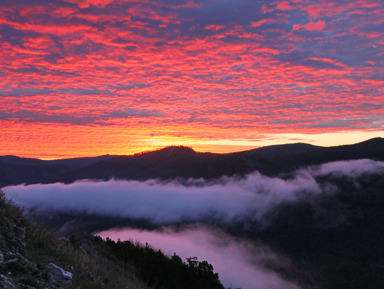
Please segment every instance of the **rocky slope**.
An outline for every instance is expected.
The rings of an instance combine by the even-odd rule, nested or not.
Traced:
[[[212,265],[205,261],[200,262],[192,258],[185,264],[177,254],[171,257],[166,256],[159,250],[155,250],[148,246],[129,242],[115,242],[111,240],[104,241],[99,237],[84,233],[78,233],[65,238],[58,239],[53,233],[25,218],[21,210],[6,200],[0,189],[0,288],[5,289],[122,289],[145,289],[149,288],[168,289],[190,288],[211,289],[225,289],[219,280],[218,274],[214,273]]]
[[[95,288],[148,288],[143,283],[135,277],[134,273],[121,269],[116,259],[101,240],[93,243],[80,235],[67,239],[58,239],[51,233],[42,227],[27,220],[19,209],[8,202],[1,193],[0,198],[0,288],[9,289],[30,289],[45,288],[60,289]]]

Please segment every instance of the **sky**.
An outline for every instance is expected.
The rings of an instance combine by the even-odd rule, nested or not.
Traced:
[[[322,1],[190,0],[1,0],[0,6],[0,155],[9,154],[46,159],[111,154],[130,154],[171,145],[186,145],[201,151],[221,152],[240,151],[270,144],[304,142],[327,146],[362,141],[376,136],[384,137],[384,5],[380,0],[362,1],[326,0]]]

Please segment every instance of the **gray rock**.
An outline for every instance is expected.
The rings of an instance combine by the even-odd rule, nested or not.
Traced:
[[[11,266],[19,262],[19,259],[17,258],[13,258],[15,259],[10,259],[6,261],[0,262],[0,267],[2,270],[6,269],[6,268]]]
[[[0,275],[0,288],[5,289],[16,289],[17,287],[12,283],[10,279],[5,276],[1,274]]]
[[[21,265],[28,270],[35,273],[39,271],[37,264],[34,263],[30,261],[20,254],[18,254],[18,258],[20,265]]]
[[[72,273],[69,272],[52,263],[49,263],[46,270],[47,276],[49,281],[51,285],[63,288],[67,288],[71,285],[72,279]]]
[[[5,259],[8,260],[12,259],[19,258],[20,255],[17,253],[9,251],[8,250],[5,254]]]
[[[0,262],[3,262],[5,259],[3,252],[0,250]]]

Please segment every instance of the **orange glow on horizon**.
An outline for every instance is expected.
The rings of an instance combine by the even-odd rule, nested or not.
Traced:
[[[356,143],[375,137],[384,137],[384,133],[379,131],[360,131],[352,132],[348,131],[332,133],[300,134],[268,133],[259,134],[237,133],[235,138],[224,138],[228,133],[216,129],[216,134],[222,137],[212,137],[199,133],[194,136],[192,132],[175,131],[173,126],[167,134],[162,131],[156,137],[152,131],[138,130],[134,132],[130,130],[125,132],[123,128],[107,127],[94,127],[91,132],[90,127],[62,125],[53,127],[47,124],[34,124],[24,125],[16,124],[8,129],[3,127],[3,132],[6,137],[2,139],[2,145],[0,151],[0,155],[15,155],[21,157],[27,157],[43,159],[56,159],[105,155],[131,155],[137,153],[159,149],[168,146],[186,146],[191,147],[198,152],[228,153],[248,150],[270,145],[302,142],[322,146],[331,146]]]
[[[382,19],[384,7],[375,1],[262,1],[262,3],[249,1],[211,1],[183,0],[177,3],[170,0],[121,1],[113,0],[53,0],[46,4],[40,1],[19,1],[3,0],[0,7],[0,155],[9,154],[47,159],[108,154],[130,154],[171,145],[188,145],[199,151],[224,152],[240,151],[261,146],[299,141],[322,145],[332,145],[356,142],[384,134],[384,67]]]

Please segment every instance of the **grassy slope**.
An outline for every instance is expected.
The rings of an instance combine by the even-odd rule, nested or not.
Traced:
[[[43,227],[31,222],[23,217],[22,211],[7,201],[1,193],[0,200],[0,247],[1,251],[17,249],[25,258],[37,265],[41,272],[33,272],[19,266],[7,270],[11,270],[11,276],[17,285],[25,284],[38,288],[44,288],[38,284],[37,280],[44,280],[43,268],[51,262],[73,273],[73,277],[72,288],[83,288],[81,289],[102,288],[127,288],[144,289],[148,288],[144,283],[135,276],[135,269],[125,270],[121,267],[112,253],[112,250],[101,241],[97,244],[93,244],[88,252],[82,248],[75,249],[66,239],[57,239],[55,235]],[[25,239],[26,247],[22,246],[21,242],[15,239],[9,227],[9,224],[16,224],[21,227],[25,228]],[[9,272],[0,272],[0,273],[5,274]]]
[[[207,289],[225,289],[219,280],[218,274],[214,273],[212,265],[205,261],[200,262],[192,257],[186,264],[176,254],[170,258],[164,255],[160,250],[156,251],[147,245],[143,246],[139,243],[104,241],[100,238],[84,233],[78,233],[67,238],[58,239],[55,235],[45,228],[25,218],[21,210],[6,200],[0,189],[0,252],[14,252],[22,255],[26,259],[28,264],[37,264],[37,270],[22,262],[18,262],[12,267],[3,268],[0,261],[0,274],[9,275],[13,283],[20,288],[29,288],[24,286],[26,285],[36,288],[45,288],[49,286],[45,277],[44,269],[49,263],[53,263],[73,274],[72,286],[68,289],[86,289],[128,289],[132,288],[139,289],[153,288],[164,289],[194,288]],[[19,237],[20,230],[24,232],[23,237]]]

